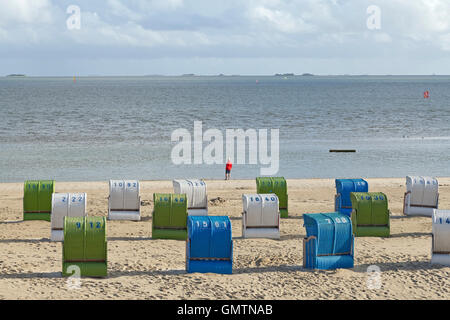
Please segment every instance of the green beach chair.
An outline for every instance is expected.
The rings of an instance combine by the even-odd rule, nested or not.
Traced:
[[[79,270],[79,275],[89,277],[107,277],[107,249],[106,226],[106,217],[64,217],[64,233],[63,248],[62,252],[63,256],[63,266],[62,275],[65,277],[73,275],[74,271]]]
[[[164,194],[156,193],[153,195],[154,205],[154,210],[152,214],[152,238],[157,239],[163,239],[186,240],[187,236],[187,220],[188,214],[186,194]]]
[[[286,181],[284,177],[257,177],[256,180],[257,191],[255,192],[258,194],[276,194],[279,200],[279,209],[281,218],[288,218],[288,202],[287,185]]]
[[[52,194],[55,192],[55,185],[53,180],[29,180],[24,183],[23,211],[23,220],[40,220],[51,221]]]
[[[380,192],[353,192],[350,194],[352,207],[351,219],[355,236],[360,237],[368,236],[377,237],[389,237],[390,233],[390,213],[388,209],[388,200],[385,194]]]

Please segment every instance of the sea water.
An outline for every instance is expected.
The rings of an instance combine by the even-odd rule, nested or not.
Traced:
[[[224,164],[174,165],[171,158],[171,152],[176,143],[170,140],[174,129],[185,128],[193,133],[194,121],[202,121],[204,130],[213,128],[225,133],[225,129],[279,129],[279,175],[292,178],[401,177],[408,175],[450,176],[450,76],[300,76],[290,77],[268,76],[210,76],[164,77],[158,77],[0,78],[0,182],[18,182],[27,179],[55,179],[61,181],[103,180],[120,178],[148,180],[182,178],[203,178],[222,179],[224,175]],[[233,161],[232,178],[253,178],[259,175],[261,165],[238,164]],[[328,149],[355,149],[357,153],[330,153]],[[428,89],[431,98],[425,99],[423,93]]]

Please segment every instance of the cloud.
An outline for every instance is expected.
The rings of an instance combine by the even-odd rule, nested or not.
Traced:
[[[36,25],[54,23],[53,16],[54,7],[49,0],[16,0],[12,1],[4,0],[0,0],[0,26],[8,26],[13,27],[14,25],[31,24]]]
[[[392,39],[390,35],[385,33],[375,33],[374,35],[374,39],[376,42],[383,43],[388,43],[392,42]]]
[[[183,7],[184,2],[182,0],[138,0],[133,0],[130,2],[136,4],[138,9],[141,10],[171,10]]]
[[[131,20],[132,21],[138,21],[142,19],[143,18],[143,14],[141,14],[130,9],[120,1],[118,0],[107,0],[107,4],[111,10],[111,14],[116,16],[123,17],[124,17]]]
[[[307,24],[304,20],[299,17],[293,17],[290,13],[279,10],[270,9],[265,7],[260,6],[252,9],[251,14],[251,18],[263,25],[267,26],[281,32],[288,33],[294,33],[311,32],[315,30],[312,25]]]
[[[74,1],[81,7],[81,30],[70,30],[66,28],[67,6],[75,2],[68,0],[0,0],[0,49],[3,59],[34,59],[37,55],[58,61],[64,59],[133,59],[164,59],[168,58],[205,59],[281,59],[339,59],[343,65],[350,64],[353,59],[375,59],[379,52],[400,60],[405,56],[420,59],[424,56],[424,47],[429,47],[428,57],[445,58],[450,50],[450,0],[331,0],[230,0],[223,2],[204,0],[140,0]],[[381,30],[367,30],[367,7],[374,3],[381,8]]]
[[[439,45],[442,49],[442,50],[446,51],[450,51],[450,33],[445,34],[441,35],[440,35],[438,40],[439,44]]]

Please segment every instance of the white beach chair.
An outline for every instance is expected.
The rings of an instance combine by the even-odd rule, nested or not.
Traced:
[[[53,193],[52,196],[51,226],[51,241],[63,241],[64,237],[64,229],[63,231],[65,217],[81,217],[86,216],[86,211],[87,197],[86,193]]]
[[[141,206],[139,181],[135,180],[110,180],[109,184],[110,194],[108,200],[108,220],[123,220],[140,221],[140,208]]]
[[[174,193],[179,194],[186,194],[188,205],[188,216],[204,216],[208,215],[208,203],[206,183],[202,180],[198,179],[189,179],[185,180],[173,180]]]
[[[267,238],[280,239],[280,221],[279,202],[278,197],[274,194],[244,194],[242,197],[243,201],[242,226],[242,234],[243,238]]]
[[[438,264],[448,266],[450,266],[450,210],[440,210],[434,209],[432,216],[432,251],[431,264]]]
[[[407,189],[404,196],[404,201],[403,212],[405,215],[420,216],[431,216],[434,209],[438,209],[438,200],[439,196],[438,189],[439,185],[437,179],[433,177],[413,176],[406,176],[406,187]]]

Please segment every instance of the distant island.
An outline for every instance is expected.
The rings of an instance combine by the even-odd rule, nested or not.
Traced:
[[[279,73],[275,74],[275,76],[280,77],[292,77],[296,75],[293,73],[286,73],[282,74]],[[300,76],[314,76],[314,74],[308,73],[304,73]]]
[[[26,75],[24,74],[11,74],[9,75],[5,76],[7,77],[26,77]]]
[[[281,77],[295,76],[295,74],[293,73],[287,73],[281,74],[278,73],[274,75],[277,76],[283,76]]]
[[[191,73],[189,74],[183,74],[182,77],[190,77],[195,76],[195,74]]]

